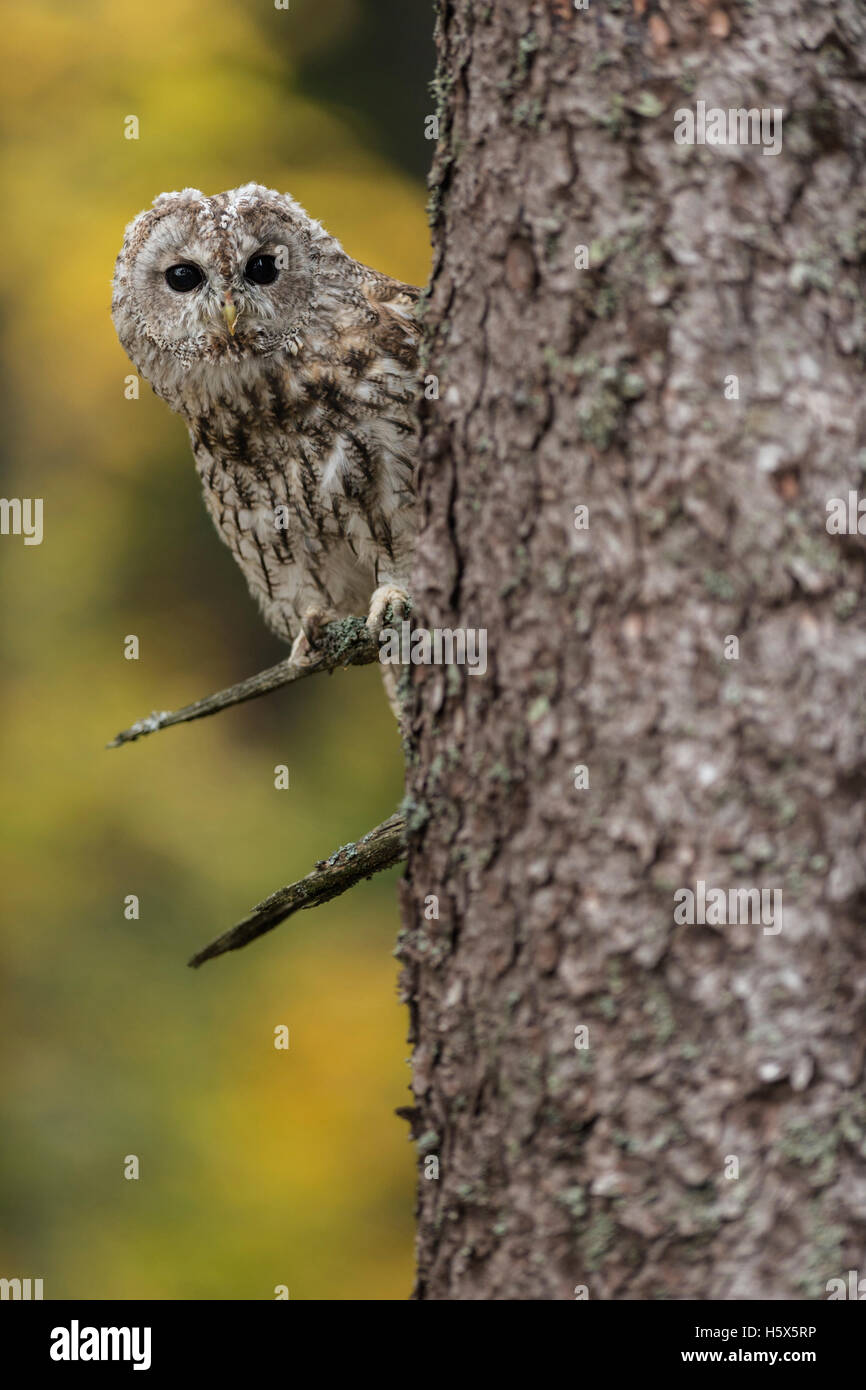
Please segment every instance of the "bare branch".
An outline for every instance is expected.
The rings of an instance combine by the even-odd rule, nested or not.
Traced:
[[[117,735],[106,747],[113,748],[132,742],[145,735],[170,726],[203,718],[228,707],[259,697],[285,685],[317,673],[355,665],[369,664],[378,659],[380,648],[363,618],[350,617],[329,623],[323,628],[316,646],[303,663],[295,663],[289,658],[237,684],[176,711],[155,712]]]
[[[403,814],[396,813],[356,842],[343,846],[326,860],[318,862],[314,870],[301,880],[278,890],[255,907],[250,914],[195,955],[188,963],[195,968],[210,959],[242,947],[268,932],[297,911],[317,906],[343,893],[359,882],[403,860],[406,856],[404,837],[406,825]]]

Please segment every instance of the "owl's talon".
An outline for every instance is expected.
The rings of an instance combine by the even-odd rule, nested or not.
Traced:
[[[305,611],[301,619],[301,631],[306,637],[310,648],[317,648],[321,642],[323,629],[328,620],[327,615],[319,609]]]
[[[289,659],[296,665],[311,665],[318,655],[322,640],[324,628],[330,619],[326,611],[311,608],[304,612],[300,620],[300,630],[294,641]]]
[[[366,627],[372,639],[377,641],[383,628],[386,611],[390,604],[392,612],[392,620],[394,624],[400,623],[406,615],[410,607],[408,592],[393,585],[383,584],[375,590],[370,601]]]
[[[313,649],[305,632],[301,629],[293,643],[290,654],[290,662],[297,666],[304,666],[312,664],[314,654]]]

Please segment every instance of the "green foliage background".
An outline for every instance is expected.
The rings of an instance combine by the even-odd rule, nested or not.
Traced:
[[[45,1279],[45,1298],[271,1298],[280,1283],[297,1299],[405,1298],[410,1286],[414,1156],[394,1107],[408,1103],[404,1010],[396,1003],[393,946],[398,924],[393,873],[285,926],[245,951],[190,972],[185,959],[267,893],[388,815],[402,795],[397,734],[375,668],[344,672],[113,752],[103,746],[116,731],[155,708],[174,708],[282,658],[205,514],[182,423],[143,385],[138,402],[123,398],[128,365],[108,317],[112,268],[126,222],[161,191],[192,185],[213,193],[251,179],[291,192],[360,259],[418,284],[428,276],[428,236],[423,210],[430,9],[418,0],[292,0],[286,12],[266,0],[21,0],[3,6],[2,446],[1,496],[44,498],[44,544],[0,537],[0,740],[3,780],[0,967],[3,1113],[0,1167],[0,1275]],[[274,764],[289,764],[291,790],[274,790]],[[274,1051],[275,1025],[290,1027],[290,1052]],[[140,1156],[140,1181],[123,1179],[125,1155]],[[141,660],[122,659],[128,633],[140,637]],[[141,920],[125,921],[122,901],[140,896]],[[126,115],[139,116],[140,140],[123,138]]]

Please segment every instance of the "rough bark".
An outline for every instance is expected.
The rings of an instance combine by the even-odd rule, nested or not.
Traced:
[[[402,957],[414,1044],[414,1134],[419,1144],[419,1299],[566,1299],[585,1285],[591,1298],[826,1298],[826,1281],[866,1264],[866,1103],[863,1098],[866,866],[864,851],[863,537],[827,534],[826,504],[864,481],[866,18],[858,1],[761,0],[761,4],[593,1],[581,12],[567,0],[442,0],[438,28],[441,134],[431,183],[435,262],[425,326],[441,398],[426,406],[421,484],[423,516],[413,594],[420,625],[488,629],[488,674],[416,666]],[[783,151],[674,144],[674,112],[701,99],[720,107],[782,107]],[[773,936],[757,925],[677,925],[674,891],[706,885],[783,890],[783,931]],[[589,507],[589,530],[574,529],[577,505]],[[575,789],[574,767],[588,766],[589,789]],[[589,269],[574,267],[578,244],[590,247]],[[438,1158],[439,1178],[424,1176],[424,1156]],[[725,378],[736,375],[740,399],[726,399]],[[739,658],[726,658],[726,637],[739,638]]]

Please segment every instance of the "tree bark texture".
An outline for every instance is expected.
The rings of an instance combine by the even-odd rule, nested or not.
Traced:
[[[416,666],[408,787],[409,857],[401,951],[414,1046],[412,1131],[419,1147],[418,1299],[815,1299],[851,1267],[866,1272],[866,1101],[864,1097],[866,658],[863,536],[828,533],[827,502],[865,484],[866,12],[859,0],[729,2],[535,0],[440,0],[438,24],[440,135],[431,182],[435,261],[424,326],[440,398],[425,405],[415,623],[488,630],[488,673]],[[783,148],[676,144],[675,112],[706,107],[782,109]],[[676,922],[675,893],[697,886],[783,891],[783,925]]]

